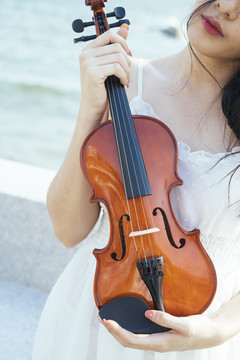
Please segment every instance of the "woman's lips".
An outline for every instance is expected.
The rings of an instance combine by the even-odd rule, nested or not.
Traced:
[[[219,36],[223,37],[224,36],[220,25],[218,21],[213,17],[202,16],[202,23],[205,30],[208,34],[215,36]]]

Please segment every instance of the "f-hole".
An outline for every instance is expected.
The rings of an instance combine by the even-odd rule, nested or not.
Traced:
[[[113,260],[117,261],[121,261],[124,257],[126,253],[126,245],[124,232],[123,227],[123,218],[126,217],[127,221],[131,222],[130,221],[130,216],[126,214],[122,215],[119,221],[119,230],[121,245],[122,249],[122,253],[120,258],[117,258],[117,253],[115,252],[112,253],[111,256]]]
[[[184,238],[180,238],[179,240],[180,246],[177,246],[176,242],[174,240],[172,235],[170,226],[165,212],[162,208],[158,207],[153,210],[153,215],[156,216],[157,216],[158,209],[161,212],[163,219],[165,227],[165,228],[167,235],[169,241],[172,246],[177,249],[180,249],[184,247],[186,243],[186,241]]]

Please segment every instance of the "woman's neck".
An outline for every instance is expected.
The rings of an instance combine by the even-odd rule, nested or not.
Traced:
[[[216,86],[216,91],[218,88],[218,91],[225,86],[239,69],[240,65],[240,61],[230,61],[211,58],[198,53],[190,44],[182,50],[178,55],[180,62],[185,65],[182,68],[185,73],[185,76],[189,77],[190,81],[194,84],[198,85],[205,83],[211,83]]]

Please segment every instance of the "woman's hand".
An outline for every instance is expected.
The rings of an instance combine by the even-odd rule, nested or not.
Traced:
[[[167,332],[147,335],[138,334],[134,334],[124,329],[114,321],[108,320],[101,321],[109,332],[125,347],[147,350],[151,350],[157,352],[162,352],[192,350],[211,347],[219,345],[225,341],[221,327],[214,321],[203,315],[195,315],[187,317],[176,317],[163,312],[150,310],[145,313],[145,316],[155,323],[173,329]]]
[[[128,33],[128,26],[122,25],[117,34],[110,31],[108,31],[97,38],[84,48],[80,56],[81,80],[82,93],[79,114],[74,133],[67,153],[64,162],[49,188],[47,200],[48,208],[54,227],[55,234],[63,244],[68,247],[73,247],[85,238],[91,230],[96,222],[99,214],[99,208],[98,203],[89,203],[90,191],[79,167],[79,151],[87,135],[102,121],[108,118],[108,104],[104,82],[108,75],[115,75],[119,77],[123,86],[128,84],[130,72],[130,63],[129,56],[131,53],[127,45],[126,40]]]
[[[82,91],[81,102],[86,107],[96,112],[101,117],[106,111],[108,104],[106,91],[104,83],[107,77],[111,75],[116,75],[124,86],[128,85],[130,77],[130,62],[129,55],[131,55],[131,51],[129,49],[126,41],[128,33],[128,26],[123,24],[116,34],[110,30],[101,35],[84,48],[79,58],[81,75],[81,87]]]

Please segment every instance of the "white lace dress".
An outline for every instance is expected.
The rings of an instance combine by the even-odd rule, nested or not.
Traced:
[[[54,286],[49,296],[42,314],[36,336],[33,354],[33,360],[175,360],[240,360],[240,334],[222,345],[214,348],[194,351],[174,352],[162,354],[146,351],[124,348],[116,341],[98,321],[96,317],[97,311],[93,297],[93,284],[95,269],[95,259],[91,252],[95,248],[103,248],[108,241],[109,231],[108,213],[102,208],[98,222],[89,236],[79,245],[79,249]],[[184,142],[178,142],[179,158],[178,172],[184,183],[182,186],[175,187],[172,193],[173,208],[180,224],[187,230],[199,228],[201,232],[201,242],[212,259],[217,273],[218,283],[217,291],[214,300],[206,312],[211,315],[223,304],[227,302],[235,295],[240,292],[240,201],[240,170],[236,173],[232,180],[229,200],[228,186],[229,176],[224,177],[240,163],[240,154],[235,154],[222,160],[216,165],[217,161],[222,158],[225,154],[211,154],[204,151],[191,152],[190,148]],[[141,99],[141,73],[139,74],[139,93],[131,102],[132,113],[157,117],[150,106]],[[236,147],[233,152],[240,150]]]

